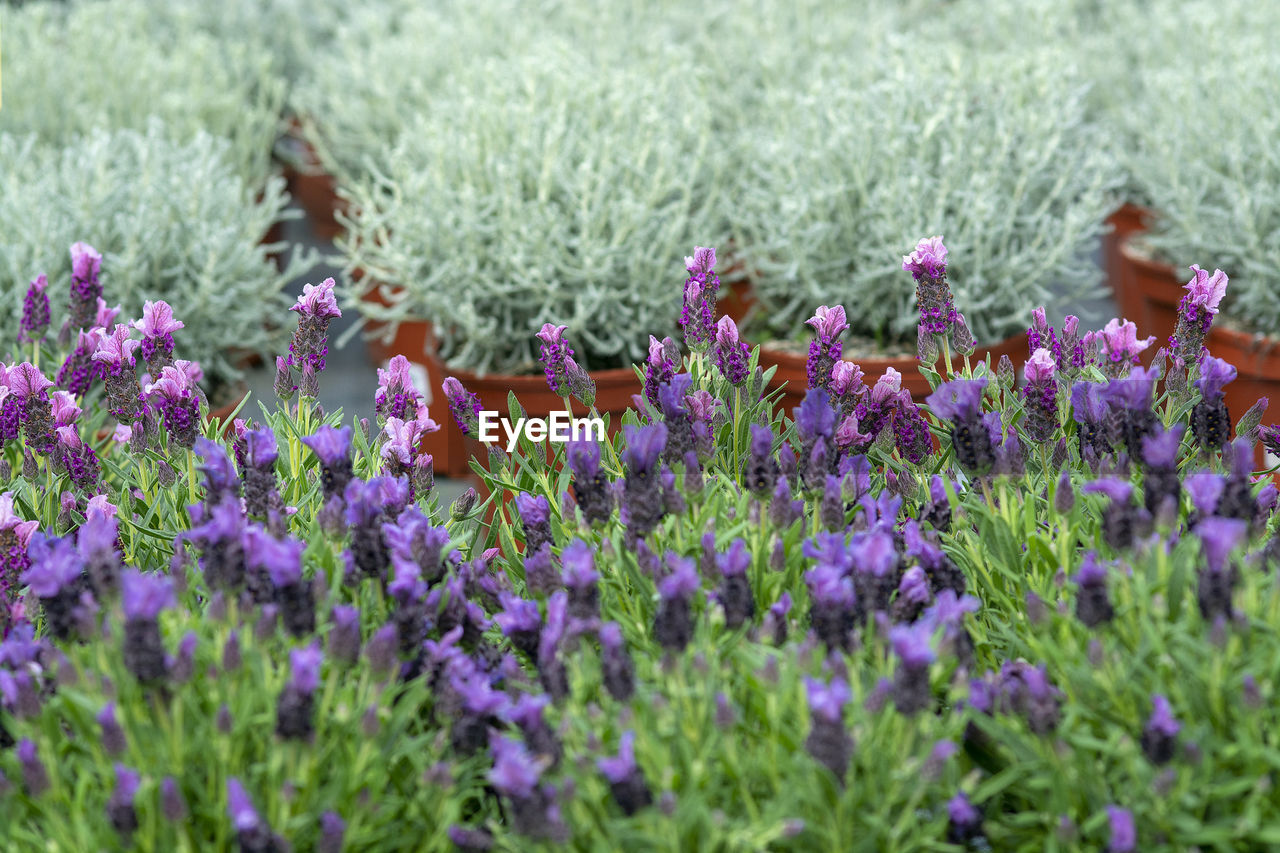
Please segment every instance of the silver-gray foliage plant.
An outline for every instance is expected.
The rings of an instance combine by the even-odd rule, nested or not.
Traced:
[[[102,252],[104,296],[109,305],[122,304],[124,317],[139,317],[144,300],[167,300],[186,325],[177,335],[177,356],[200,362],[211,385],[235,380],[244,372],[236,360],[248,352],[268,355],[280,351],[288,337],[278,323],[290,303],[282,289],[311,266],[314,254],[293,252],[287,268],[279,271],[260,242],[274,223],[284,218],[287,199],[282,178],[270,177],[260,191],[245,184],[227,158],[227,142],[199,132],[187,143],[177,143],[157,121],[145,131],[95,131],[63,148],[40,144],[35,136],[0,135],[0,282],[10,327],[17,328],[27,284],[41,273],[47,274],[55,329],[66,316],[71,244],[83,240]]]

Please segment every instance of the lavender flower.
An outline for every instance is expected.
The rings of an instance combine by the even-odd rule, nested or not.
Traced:
[[[316,374],[323,371],[328,350],[328,327],[331,320],[342,316],[334,295],[335,281],[331,277],[326,279],[318,286],[310,284],[305,285],[303,294],[289,310],[299,313],[299,323],[289,347],[290,354],[288,364],[302,372],[308,364]]]
[[[46,768],[40,759],[35,743],[24,737],[17,745],[15,752],[19,762],[25,789],[28,795],[33,798],[41,796],[50,786],[50,782]]]
[[[1184,286],[1187,292],[1179,302],[1177,327],[1170,339],[1170,344],[1177,358],[1185,365],[1197,364],[1201,359],[1204,338],[1207,334],[1226,291],[1229,281],[1225,273],[1216,269],[1211,276],[1197,265],[1192,265],[1193,278]]]
[[[493,768],[488,772],[488,779],[498,793],[507,799],[511,805],[510,816],[513,829],[518,833],[529,837],[554,840],[563,838],[567,833],[558,809],[552,798],[552,790],[547,786],[538,786],[543,769],[520,741],[493,733],[490,739],[490,748],[494,758]]]
[[[278,698],[276,731],[282,738],[303,740],[309,738],[313,731],[313,695],[319,683],[323,655],[318,645],[314,645],[290,651],[291,678]]]
[[[537,552],[544,544],[553,543],[550,521],[551,506],[546,497],[523,492],[516,495],[515,502],[524,528],[526,553]]]
[[[106,809],[109,821],[118,833],[126,839],[138,828],[138,819],[134,804],[134,800],[140,784],[140,777],[137,772],[117,762],[114,766],[116,786],[107,804]]]
[[[683,331],[686,345],[690,350],[701,351],[713,342],[715,331],[716,303],[720,282],[714,270],[716,255],[714,248],[696,247],[693,256],[684,258],[688,274],[683,291],[684,296],[680,324]]]
[[[547,322],[535,336],[540,340],[540,361],[542,362],[547,383],[552,392],[558,395],[567,397],[571,392],[571,382],[572,374],[579,369],[571,357],[575,354],[564,337],[566,326],[556,326]]]
[[[714,353],[715,363],[725,378],[734,386],[741,386],[748,378],[748,364],[750,353],[747,344],[740,340],[737,327],[731,317],[723,316],[716,325],[714,344]]]
[[[320,820],[320,836],[316,848],[316,853],[342,853],[346,824],[339,814],[329,809],[322,814]]]
[[[671,337],[667,337],[660,341],[650,335],[649,351],[645,366],[644,389],[644,397],[655,407],[659,406],[658,390],[661,386],[671,381],[681,364],[680,349]]]
[[[623,509],[628,534],[634,539],[642,538],[655,528],[666,511],[658,463],[667,443],[668,429],[664,423],[656,423],[645,427],[625,426],[626,447],[621,456],[626,469],[622,498]]]
[[[54,426],[51,402],[47,392],[54,384],[45,377],[37,367],[30,363],[25,362],[7,369],[6,384],[19,409],[21,426],[28,448],[39,453],[48,453],[55,443]]]
[[[1130,853],[1137,849],[1136,830],[1132,813],[1125,809],[1109,804],[1106,809],[1108,817],[1110,836],[1109,844],[1107,849],[1108,853]]]
[[[134,322],[133,327],[142,333],[140,351],[152,376],[160,375],[164,367],[175,363],[172,356],[175,345],[172,333],[185,327],[184,323],[175,319],[172,308],[164,301],[145,301],[143,308],[143,315],[141,319]]]
[[[779,466],[772,452],[774,437],[772,430],[767,426],[753,423],[750,428],[751,441],[749,447],[749,454],[743,465],[743,481],[747,488],[761,499],[771,493],[779,475]]]
[[[840,337],[849,326],[843,306],[828,307],[824,305],[819,307],[814,315],[805,322],[815,330],[815,338],[810,344],[806,368],[809,388],[829,390],[831,385],[833,367],[841,360],[842,348]]]
[[[564,568],[563,573],[564,584],[569,594],[569,616],[574,619],[588,621],[599,617],[599,596],[598,583],[600,576],[594,567],[594,547],[581,540],[574,540],[564,548],[561,557]]]
[[[602,650],[601,663],[603,681],[607,691],[616,701],[625,703],[631,698],[635,689],[634,665],[628,651],[619,626],[616,622],[607,622],[597,631]]]
[[[967,795],[961,792],[948,801],[947,806],[948,817],[947,840],[955,844],[964,845],[981,836],[982,812],[972,804]]]
[[[180,361],[173,365],[165,366],[157,380],[148,384],[142,391],[162,417],[165,427],[171,438],[177,445],[189,449],[193,447],[196,439],[200,420],[200,404],[198,392],[190,371],[186,367],[189,363]]]
[[[1105,478],[1086,484],[1083,488],[1084,493],[1099,493],[1107,495],[1110,501],[1103,513],[1101,528],[1103,540],[1114,549],[1118,551],[1132,547],[1141,529],[1149,520],[1146,511],[1132,504],[1132,485],[1126,481],[1113,478]]]
[[[175,824],[180,823],[186,819],[189,813],[185,799],[175,779],[171,776],[166,776],[161,783],[161,810],[167,820]]]
[[[853,739],[845,728],[843,715],[845,707],[852,697],[848,686],[844,679],[837,676],[828,684],[809,677],[804,679],[811,720],[810,732],[806,740],[806,749],[818,762],[831,771],[843,785],[854,747]]]
[[[596,441],[587,439],[569,442],[566,453],[572,476],[574,498],[588,525],[607,520],[612,515],[614,502],[613,495],[609,488],[609,481],[600,464],[600,446]]]
[[[596,760],[597,767],[609,783],[614,799],[628,816],[652,804],[653,798],[643,772],[636,762],[634,754],[635,732],[627,731],[621,736],[618,756]]]
[[[479,436],[479,414],[482,409],[482,403],[478,395],[465,389],[459,380],[454,377],[447,377],[441,385],[448,401],[449,410],[463,435],[468,436]]]
[[[1167,431],[1159,431],[1142,439],[1142,459],[1146,467],[1143,480],[1144,502],[1148,512],[1155,516],[1163,512],[1176,516],[1181,496],[1182,484],[1177,468],[1177,456],[1185,430],[1181,424],[1177,424]]]
[[[42,342],[50,322],[50,305],[47,293],[48,281],[47,276],[43,273],[32,281],[24,298],[19,337],[19,342]]]
[[[323,493],[326,499],[343,495],[353,476],[351,453],[351,443],[352,435],[350,427],[335,428],[326,424],[318,428],[314,435],[300,439],[315,453],[321,464],[321,484]]]
[[[409,361],[402,355],[396,355],[391,358],[386,369],[378,368],[377,372],[379,384],[375,394],[375,409],[379,417],[386,419],[394,417],[403,420],[410,420],[425,403],[425,399],[413,384]],[[452,398],[446,386],[446,394]],[[461,387],[454,378],[453,383]]]
[[[894,651],[900,659],[900,664],[896,672],[891,695],[898,711],[905,715],[912,715],[933,705],[933,698],[929,681],[929,667],[936,658],[933,646],[934,624],[932,620],[922,619],[910,626],[898,625],[890,629],[889,638]]]
[[[1106,581],[1106,568],[1098,562],[1096,553],[1091,551],[1086,554],[1075,579],[1079,589],[1076,605],[1076,613],[1081,622],[1091,628],[1111,620],[1115,614],[1108,595]]]
[[[230,777],[227,782],[228,814],[242,853],[276,853],[280,846],[277,840],[272,834],[269,827],[257,811],[250,796],[238,778]]]
[[[1035,350],[1031,358],[1026,364],[1024,374],[1027,382],[1022,391],[1026,406],[1026,427],[1029,437],[1038,442],[1050,442],[1060,425],[1058,414],[1058,384],[1055,377],[1056,363],[1048,349],[1041,348]]]
[[[725,612],[726,626],[731,629],[737,629],[755,616],[755,601],[747,574],[751,564],[751,557],[742,538],[737,538],[730,545],[726,553],[715,557],[716,565],[723,579],[717,593],[717,598]]]
[[[122,600],[126,620],[123,652],[126,666],[141,683],[157,682],[166,675],[166,660],[157,618],[161,610],[174,604],[172,581],[166,576],[144,573],[129,568],[121,574]]]
[[[1141,746],[1146,757],[1155,765],[1164,765],[1173,759],[1176,746],[1176,738],[1182,726],[1173,716],[1171,707],[1166,697],[1159,695],[1152,695],[1153,712],[1144,728],[1141,738]]]
[[[805,573],[805,581],[809,589],[811,604],[809,617],[812,629],[829,650],[849,650],[852,645],[852,631],[860,615],[857,597],[852,579],[836,566],[821,564]],[[806,557],[811,554],[806,549]]]
[[[125,734],[117,719],[115,702],[107,702],[95,718],[101,729],[101,742],[104,750],[108,755],[117,756],[122,754],[127,748],[127,742]]]
[[[1237,519],[1210,517],[1196,525],[1195,532],[1200,539],[1206,563],[1198,571],[1197,601],[1202,617],[1211,623],[1219,618],[1229,618],[1232,613],[1231,597],[1238,578],[1238,569],[1229,559],[1231,553],[1245,538],[1247,527],[1246,523]]]
[[[935,336],[945,335],[955,323],[957,318],[950,289],[946,279],[946,259],[948,252],[940,235],[920,240],[912,254],[903,257],[903,270],[911,273],[916,283],[916,295],[921,325],[926,333]]]
[[[43,608],[49,633],[57,639],[69,639],[75,634],[79,618],[77,611],[81,593],[85,588],[83,559],[70,539],[49,539],[39,532],[31,536],[28,551],[31,565],[18,579],[29,586],[33,594],[39,598]]]
[[[672,566],[671,573],[658,582],[659,603],[654,622],[654,636],[663,648],[678,652],[684,649],[691,640],[694,632],[692,601],[694,595],[701,586],[693,560],[669,555],[668,559]]]
[[[1201,398],[1192,409],[1190,423],[1192,432],[1200,446],[1207,451],[1222,451],[1230,440],[1231,423],[1222,388],[1236,378],[1237,372],[1235,367],[1220,359],[1206,354],[1199,362],[1199,378],[1194,382],[1201,393]]]
[[[1130,366],[1138,363],[1138,355],[1149,347],[1155,340],[1154,335],[1141,341],[1137,337],[1137,328],[1133,322],[1113,318],[1106,325],[1100,334],[1104,353],[1103,367],[1104,373],[1110,378],[1118,378],[1127,374]]]
[[[981,476],[990,472],[996,462],[996,448],[1000,437],[992,433],[981,417],[982,398],[989,380],[985,378],[971,380],[954,380],[941,384],[925,401],[935,415],[952,422],[951,439],[956,458],[963,469],[972,476]]]
[[[73,330],[89,329],[93,326],[97,311],[97,303],[103,292],[99,278],[101,269],[102,255],[90,245],[78,241],[70,247],[72,266],[69,327]]]

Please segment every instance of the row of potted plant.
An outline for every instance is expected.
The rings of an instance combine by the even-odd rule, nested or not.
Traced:
[[[960,327],[936,322],[952,301],[944,243],[926,239],[905,261],[919,288],[922,362],[931,393],[913,396],[891,376],[853,380],[834,353],[834,313],[820,309],[809,391],[793,413],[776,412],[754,350],[713,332],[731,328],[705,301],[680,314],[691,346],[673,345],[617,435],[544,449],[527,440],[478,464],[491,497],[440,505],[416,437],[452,415],[470,429],[475,402],[460,382],[439,386],[451,405],[429,409],[398,363],[378,379],[375,422],[351,423],[316,408],[331,321],[340,315],[332,279],[304,291],[289,351],[278,358],[278,399],[221,436],[190,382],[181,304],[149,303],[135,322],[98,321],[101,266],[80,243],[70,273],[33,290],[0,381],[1,478],[0,819],[15,847],[400,850],[410,829],[424,848],[475,851],[572,847],[899,850],[1030,849],[1181,850],[1192,846],[1263,849],[1279,843],[1270,733],[1276,727],[1277,489],[1252,471],[1250,444],[1280,442],[1255,408],[1233,426],[1221,396],[1234,371],[1210,352],[1164,374],[1138,366],[1137,330],[1117,320],[1075,345],[1031,316],[1037,347],[1019,366],[964,363]],[[538,339],[545,382],[557,393],[593,397],[558,325]],[[63,303],[71,324],[106,330],[88,359],[101,373],[38,367],[78,363],[48,318]],[[690,257],[691,273],[713,267],[705,250]]]

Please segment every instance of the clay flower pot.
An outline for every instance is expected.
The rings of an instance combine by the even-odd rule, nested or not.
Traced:
[[[1153,213],[1147,208],[1131,203],[1125,203],[1104,221],[1113,228],[1103,239],[1102,248],[1104,268],[1121,316],[1136,321],[1142,300],[1125,284],[1123,258],[1120,249],[1129,237],[1148,229]],[[1144,327],[1139,323],[1140,329]]]
[[[770,348],[766,345],[761,345],[760,366],[764,368],[776,366],[777,370],[770,382],[770,391],[783,387],[784,391],[778,405],[779,411],[790,413],[803,399],[808,387],[807,356]],[[845,358],[858,364],[864,372],[864,381],[871,385],[891,367],[902,374],[902,387],[910,391],[913,399],[919,404],[932,390],[919,370],[916,356],[890,358]],[[993,369],[1002,355],[1008,355],[1018,369],[1029,355],[1027,337],[1025,332],[988,347],[978,347],[970,358],[971,363],[982,363],[990,353]],[[963,358],[952,355],[953,366],[963,364]]]
[[[296,124],[281,143],[290,149],[289,161],[284,170],[289,193],[302,207],[313,230],[319,238],[332,242],[346,229],[336,220],[336,213],[341,210],[345,211],[347,203],[337,195],[335,178],[324,170],[314,149],[300,134]]]

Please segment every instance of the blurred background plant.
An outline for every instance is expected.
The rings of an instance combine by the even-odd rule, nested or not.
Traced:
[[[66,309],[60,284],[70,280],[71,260],[65,248],[82,239],[104,254],[102,276],[108,305],[121,304],[126,314],[138,317],[145,299],[163,299],[178,307],[184,321],[183,357],[201,362],[210,385],[234,383],[243,373],[246,354],[274,355],[286,339],[278,318],[289,303],[284,287],[310,267],[315,255],[295,252],[281,271],[261,241],[285,213],[284,179],[272,176],[259,188],[246,183],[228,158],[228,142],[198,131],[187,142],[176,142],[156,119],[145,130],[92,131],[60,148],[41,144],[37,138],[0,134],[0,292],[6,293],[5,319],[16,325],[29,283],[40,273],[48,275],[56,324],[60,326]]]

